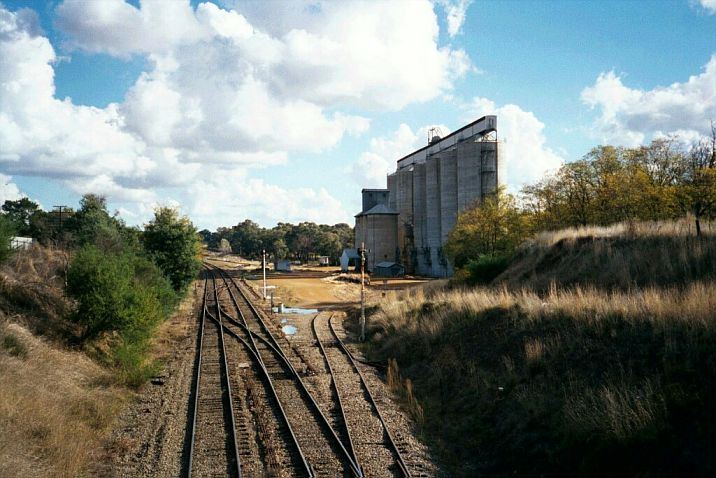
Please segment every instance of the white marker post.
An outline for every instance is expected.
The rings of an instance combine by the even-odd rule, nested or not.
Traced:
[[[262,251],[262,261],[263,283],[263,296],[264,302],[267,298],[266,293],[267,288],[266,279],[266,253],[265,249],[263,250]]]

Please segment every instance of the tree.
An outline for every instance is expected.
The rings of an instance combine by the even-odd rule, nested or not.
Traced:
[[[339,236],[339,235],[334,232],[330,232],[330,228],[328,232],[322,232],[317,239],[316,243],[316,247],[318,254],[326,256],[334,263],[338,262],[343,250],[343,245]]]
[[[76,246],[82,246],[93,244],[104,250],[121,251],[126,245],[122,232],[124,224],[108,212],[106,198],[101,195],[90,193],[84,195],[80,201],[80,208],[66,220],[65,228],[71,235],[71,242]]]
[[[176,291],[184,290],[197,274],[201,265],[198,257],[200,246],[200,240],[196,229],[187,217],[181,216],[175,208],[161,207],[156,210],[154,219],[147,224],[142,235],[142,242],[148,254],[162,270],[169,279]]]
[[[704,138],[692,148],[686,158],[681,184],[677,188],[676,196],[679,203],[684,211],[692,214],[694,218],[697,236],[701,236],[701,219],[713,215],[716,211],[716,125],[712,122],[711,127],[712,133],[711,138]]]
[[[515,199],[511,194],[506,193],[504,186],[500,186],[494,194],[487,197],[480,203],[460,214],[456,225],[449,235],[445,248],[448,257],[457,268],[463,267],[471,260],[476,260],[482,256],[503,257],[511,257],[515,249],[531,232],[531,225],[530,216],[519,208]]]
[[[32,201],[28,198],[24,197],[18,200],[6,200],[2,206],[2,210],[6,218],[13,226],[17,234],[21,236],[32,236],[31,218],[36,212],[40,210],[39,204]]]
[[[228,238],[233,251],[242,256],[249,258],[256,258],[261,255],[261,251],[264,245],[262,241],[262,230],[258,224],[253,221],[247,219],[231,228],[230,236]]]
[[[15,233],[14,225],[12,223],[7,217],[0,215],[0,263],[8,259],[12,252],[11,241]]]

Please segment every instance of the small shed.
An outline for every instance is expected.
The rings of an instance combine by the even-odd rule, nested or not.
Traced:
[[[319,256],[318,258],[318,262],[319,266],[328,266],[329,264],[329,256]]]
[[[373,271],[373,277],[402,277],[405,272],[403,266],[395,262],[389,262],[381,262],[376,265]]]
[[[352,265],[355,269],[360,267],[360,255],[356,249],[344,249],[340,259],[341,272],[347,272]]]
[[[10,244],[12,249],[19,250],[26,250],[31,248],[33,242],[33,239],[29,237],[22,237],[16,236],[11,238]]]
[[[274,267],[275,271],[290,272],[291,272],[291,261],[286,259],[282,259],[275,262]]]

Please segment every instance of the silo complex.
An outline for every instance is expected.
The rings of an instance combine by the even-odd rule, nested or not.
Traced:
[[[434,136],[428,145],[398,160],[396,171],[387,177],[388,189],[363,189],[363,210],[356,217],[356,248],[365,241],[368,270],[379,262],[397,262],[403,265],[407,273],[426,276],[441,277],[452,275],[453,270],[442,248],[456,223],[458,214],[495,191],[498,184],[498,159],[495,116],[485,116],[442,138]]]

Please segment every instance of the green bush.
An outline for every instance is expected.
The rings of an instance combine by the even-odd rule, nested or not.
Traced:
[[[11,222],[4,216],[0,215],[0,262],[4,262],[7,258],[8,259],[12,252],[11,245],[10,243],[14,234],[14,228]]]
[[[109,337],[111,347],[106,358],[119,372],[119,380],[130,385],[138,385],[153,373],[155,365],[147,362],[146,357],[151,337],[156,326],[171,313],[178,298],[169,281],[151,260],[129,253],[112,253],[100,250],[93,246],[84,246],[76,255],[68,272],[68,293],[77,300],[78,306],[72,318],[84,328],[83,338],[87,341],[104,337]]]
[[[503,256],[481,255],[478,259],[468,261],[458,275],[458,279],[470,285],[484,284],[488,284],[508,267],[511,261],[509,257]]]

